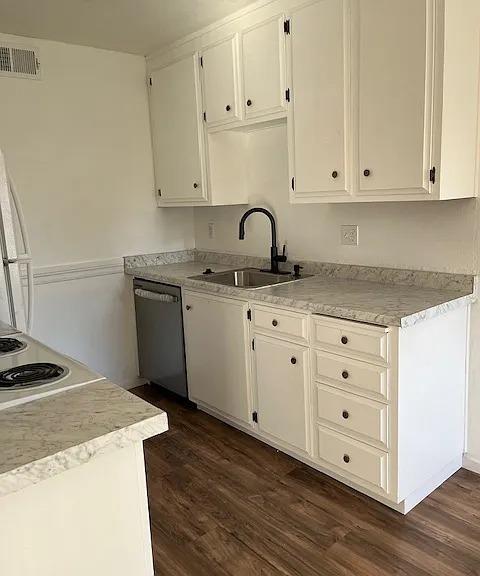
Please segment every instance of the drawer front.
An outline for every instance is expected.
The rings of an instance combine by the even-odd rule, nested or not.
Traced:
[[[374,443],[382,448],[388,448],[388,406],[383,404],[325,386],[317,385],[317,416],[319,420],[323,420],[326,425],[358,437],[362,441]]]
[[[321,351],[313,350],[313,375],[315,380],[331,385],[342,388],[344,390],[366,395],[380,401],[387,401],[390,397],[389,369],[384,366],[380,366],[360,361]]]
[[[308,339],[308,316],[285,310],[255,305],[253,307],[252,323],[255,329],[269,334],[273,336],[280,337],[297,341],[301,343],[307,343]]]
[[[385,363],[389,361],[388,354],[388,328],[378,327],[349,321],[326,318],[322,316],[318,317],[313,316],[313,345],[318,348],[351,357],[369,361]]]
[[[388,492],[388,454],[379,450],[335,432],[319,426],[317,439],[318,443],[318,459],[328,467],[334,467],[336,472],[342,472],[371,486]]]

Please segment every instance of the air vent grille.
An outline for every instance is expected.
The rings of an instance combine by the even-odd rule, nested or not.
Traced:
[[[6,76],[26,78],[32,78],[39,79],[41,70],[40,67],[40,62],[37,51],[32,48],[23,47],[11,45],[0,45],[0,75]]]
[[[11,62],[10,49],[3,46],[0,46],[0,71],[5,72],[11,72]]]

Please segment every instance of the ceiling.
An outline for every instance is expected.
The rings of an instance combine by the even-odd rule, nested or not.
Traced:
[[[0,0],[0,32],[90,46],[145,55],[216,21],[251,3],[255,0]]]

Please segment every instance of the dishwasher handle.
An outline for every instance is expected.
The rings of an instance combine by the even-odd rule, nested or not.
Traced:
[[[135,296],[145,299],[166,303],[177,303],[179,299],[175,296],[168,294],[164,293],[154,292],[140,288],[136,288],[134,291]]]

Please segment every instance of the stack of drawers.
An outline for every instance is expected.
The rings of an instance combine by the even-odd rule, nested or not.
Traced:
[[[313,457],[321,466],[386,497],[390,493],[389,480],[390,451],[392,442],[390,424],[393,413],[391,375],[391,342],[388,328],[312,315],[312,339],[313,415]]]

